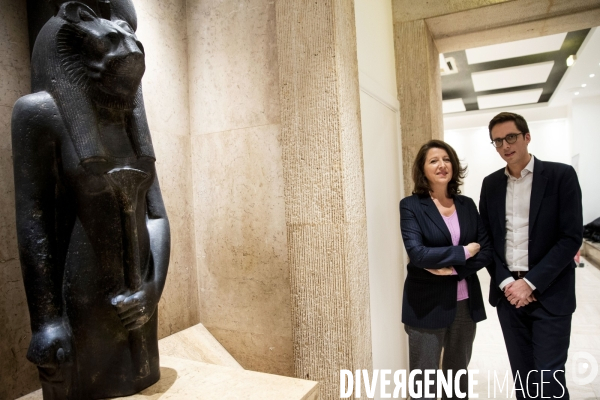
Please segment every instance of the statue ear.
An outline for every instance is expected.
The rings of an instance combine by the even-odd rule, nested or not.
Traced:
[[[78,23],[82,21],[91,21],[98,18],[95,12],[91,8],[84,4],[76,1],[71,1],[63,4],[60,8],[58,15],[60,17],[71,23]]]

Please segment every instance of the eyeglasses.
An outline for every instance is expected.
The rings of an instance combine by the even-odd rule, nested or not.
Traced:
[[[499,148],[503,146],[503,141],[505,140],[508,144],[512,144],[516,142],[519,136],[524,133],[513,133],[513,134],[509,134],[507,135],[503,138],[494,139],[491,143],[495,148]]]

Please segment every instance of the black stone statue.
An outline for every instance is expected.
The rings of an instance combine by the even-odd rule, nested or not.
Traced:
[[[136,16],[130,0],[89,0],[85,1],[54,1],[55,13],[43,26],[37,37],[32,54],[32,94],[22,97],[14,106],[12,132],[19,250],[31,321],[32,337],[27,356],[38,367],[44,399],[98,399],[134,394],[158,381],[160,373],[157,340],[157,307],[166,278],[170,248],[170,231],[155,169],[155,158],[145,113],[140,82],[145,69],[144,51],[135,34]]]

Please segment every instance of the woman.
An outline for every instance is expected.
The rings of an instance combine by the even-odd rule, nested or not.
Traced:
[[[459,187],[466,172],[466,168],[462,168],[454,149],[443,141],[432,140],[422,146],[417,155],[413,167],[414,195],[404,198],[400,203],[402,237],[410,260],[407,268],[408,274],[404,285],[402,320],[409,337],[409,362],[411,370],[439,369],[442,349],[444,353],[440,368],[444,371],[466,369],[469,363],[476,329],[475,323],[486,318],[481,290],[476,272],[490,263],[492,255],[485,229],[472,199],[460,195]],[[467,377],[462,375],[460,382],[460,392],[467,393]],[[435,394],[435,388],[432,384],[428,393]],[[426,392],[423,386],[423,399]]]

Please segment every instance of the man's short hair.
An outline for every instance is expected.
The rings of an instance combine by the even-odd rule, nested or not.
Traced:
[[[515,113],[507,112],[501,112],[492,119],[489,124],[489,135],[491,140],[493,140],[492,135],[492,129],[495,125],[509,121],[513,121],[520,132],[524,134],[529,133],[529,129],[526,120],[520,115]]]

